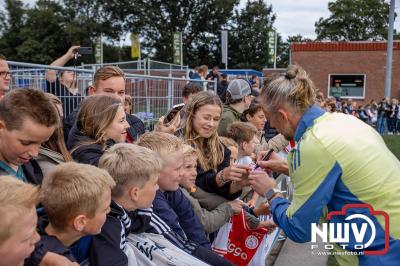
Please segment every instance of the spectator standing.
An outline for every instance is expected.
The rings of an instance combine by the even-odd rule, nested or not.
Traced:
[[[397,113],[398,104],[397,99],[393,98],[392,98],[390,103],[388,113],[387,111],[388,119],[387,121],[388,125],[388,134],[391,135],[395,133],[396,127],[396,121],[397,117],[396,113]]]
[[[198,72],[197,73],[199,78],[196,78],[201,80],[198,84],[202,86],[205,89],[203,90],[207,90],[207,84],[206,80],[208,69],[207,65],[202,65],[198,68]]]
[[[339,100],[343,95],[343,91],[339,83],[335,83],[335,85],[332,89],[331,94],[331,96],[335,97],[339,102]]]
[[[397,118],[396,121],[396,129],[397,135],[400,135],[400,100],[398,100],[397,110],[396,117]]]
[[[11,78],[11,75],[8,64],[4,55],[0,54],[0,101],[4,96],[4,95],[9,89],[10,82]]]
[[[222,75],[221,73],[220,79],[217,85],[217,94],[220,98],[223,104],[226,100],[226,91],[229,84],[228,79],[228,78],[227,74],[223,73]]]
[[[370,103],[365,106],[365,110],[364,110],[366,115],[368,116],[368,120],[367,121],[370,125],[374,127],[376,126],[377,118],[377,107],[376,103],[374,104],[372,100],[371,103]]]
[[[46,91],[55,95],[60,98],[63,104],[63,109],[66,117],[78,106],[78,105],[83,98],[79,93],[77,85],[77,73],[73,71],[67,70],[58,72],[57,70],[49,69],[45,73],[46,83]],[[70,60],[77,57],[77,49],[81,46],[72,46],[65,54],[51,63],[50,66],[61,67],[65,66]]]
[[[218,134],[221,136],[227,136],[227,126],[233,122],[240,121],[240,118],[243,112],[248,109],[251,103],[251,88],[249,84],[246,80],[242,79],[233,79],[229,84],[227,89],[226,98],[226,104],[224,107],[222,116],[221,121],[218,128]]]
[[[387,98],[383,98],[379,104],[378,107],[378,114],[377,125],[377,129],[380,134],[385,134],[387,131],[387,111],[390,110],[388,103],[389,100]]]
[[[254,90],[257,94],[257,96],[260,92],[260,80],[258,76],[256,75],[252,75],[250,81],[250,82],[253,92]]]

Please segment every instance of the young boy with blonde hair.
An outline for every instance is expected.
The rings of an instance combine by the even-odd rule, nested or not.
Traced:
[[[241,211],[244,204],[242,201],[238,200],[229,201],[215,194],[209,193],[196,186],[195,183],[197,173],[196,169],[197,165],[197,153],[195,149],[189,145],[184,144],[183,148],[184,156],[182,175],[180,182],[181,189],[183,193],[190,201],[195,212],[200,219],[206,233],[210,234],[217,231],[227,222],[233,214],[239,214]]]
[[[248,122],[234,122],[228,126],[227,131],[228,136],[235,141],[238,145],[238,159],[237,163],[242,164],[252,164],[253,160],[251,156],[254,152],[256,144],[259,144],[259,141],[257,137],[258,131],[255,126]]]
[[[109,172],[117,184],[112,191],[111,212],[107,215],[107,219],[100,234],[94,237],[90,251],[90,263],[98,266],[105,265],[130,265],[135,259],[134,255],[129,252],[126,245],[126,237],[131,233],[139,233],[143,232],[150,227],[150,220],[152,217],[151,205],[154,199],[158,187],[157,183],[162,164],[161,160],[156,153],[146,148],[131,144],[120,143],[113,146],[104,153],[99,162],[99,167]]]
[[[179,183],[182,177],[183,155],[183,141],[171,134],[159,132],[150,132],[141,136],[138,145],[148,148],[158,153],[162,160],[163,164],[158,181],[159,189],[156,194],[153,204],[153,211],[172,228],[172,230],[183,238],[186,238],[192,242],[196,248],[191,254],[196,257],[212,265],[231,265],[226,260],[211,251],[211,245],[207,237],[199,218],[194,211],[190,202],[179,188]]]
[[[12,176],[1,176],[0,181],[0,210],[0,266],[19,265],[23,265],[25,258],[30,256],[34,248],[35,244],[40,238],[36,230],[37,221],[36,206],[39,200],[39,187],[24,183]]]
[[[232,139],[227,137],[223,137],[219,136],[219,138],[222,144],[231,151],[230,160],[230,165],[232,165],[236,163],[238,159],[238,144]]]
[[[258,131],[255,126],[248,122],[234,122],[228,126],[227,131],[228,136],[234,140],[238,145],[238,158],[237,163],[241,164],[250,165],[255,165],[252,156],[254,153],[256,145],[260,143],[257,137]],[[249,186],[245,188],[243,188],[242,196],[244,196],[244,200],[248,203],[249,207],[254,207],[258,198],[258,194],[252,191]],[[252,194],[251,199],[249,196]]]
[[[55,253],[63,256],[67,258],[72,262],[76,261],[69,248],[82,237],[86,235],[94,235],[99,234],[106,219],[106,215],[110,211],[111,193],[111,189],[115,186],[115,182],[106,171],[90,165],[70,162],[56,166],[52,172],[43,179],[40,199],[49,220],[41,219],[38,226],[41,239],[37,245],[29,260],[30,265],[39,265],[47,252]]]

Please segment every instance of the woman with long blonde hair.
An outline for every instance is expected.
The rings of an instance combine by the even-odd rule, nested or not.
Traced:
[[[221,117],[223,108],[222,104],[218,96],[208,92],[200,92],[193,97],[187,108],[183,125],[183,133],[185,142],[195,148],[197,152],[198,161],[196,183],[199,187],[208,192],[217,194],[231,200],[240,196],[242,186],[246,184],[248,171],[252,169],[248,166],[242,165],[230,165],[230,151],[220,142],[217,131]]]

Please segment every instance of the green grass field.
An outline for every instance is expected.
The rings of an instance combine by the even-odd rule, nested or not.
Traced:
[[[383,138],[386,143],[386,144],[391,151],[393,152],[396,157],[400,160],[400,135],[383,135]]]

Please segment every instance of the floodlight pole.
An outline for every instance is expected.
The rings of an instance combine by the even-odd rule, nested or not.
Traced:
[[[392,68],[393,46],[393,36],[394,20],[395,0],[391,0],[390,2],[389,19],[388,40],[387,38],[387,56],[386,60],[385,79],[385,97],[391,98],[391,88],[392,72]]]

